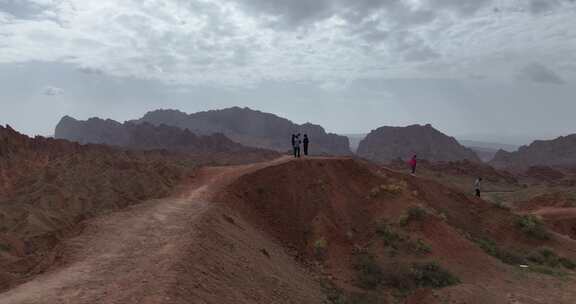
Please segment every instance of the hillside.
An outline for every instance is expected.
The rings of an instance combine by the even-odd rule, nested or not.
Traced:
[[[159,151],[125,151],[102,145],[82,145],[64,140],[50,139],[41,137],[31,138],[21,134],[9,127],[0,127],[0,290],[18,282],[33,274],[42,272],[57,257],[52,254],[62,238],[79,232],[81,228],[78,224],[87,219],[134,205],[148,199],[166,196],[173,192],[176,186],[188,179],[199,166],[207,163],[221,164],[249,162],[276,157],[276,153],[223,153],[200,156]]]
[[[360,157],[380,162],[389,162],[398,158],[407,159],[417,153],[418,158],[430,161],[447,161],[468,160],[480,162],[479,158],[472,150],[461,145],[453,138],[446,135],[435,129],[430,125],[414,125],[406,127],[382,127],[373,131],[367,135],[365,139],[360,142],[357,153]]]
[[[146,122],[156,125],[164,124],[178,127],[184,129],[188,129],[197,134],[206,134],[221,133],[235,141],[244,145],[274,150],[281,152],[285,152],[291,149],[291,134],[297,133],[308,134],[311,140],[311,153],[316,154],[345,155],[351,154],[348,138],[344,136],[328,133],[320,126],[309,123],[298,125],[286,119],[272,114],[245,108],[235,107],[231,108],[187,114],[176,110],[160,110],[149,112],[136,122]]]
[[[527,146],[523,146],[514,152],[508,152],[501,150],[495,155],[494,159],[490,162],[493,166],[503,168],[525,169],[525,168],[538,165],[549,166],[572,167],[576,166],[576,134],[563,136],[553,140],[538,140]]]
[[[64,240],[62,248],[56,251],[58,258],[45,273],[20,286],[0,294],[0,302],[8,304],[72,302],[82,304],[98,303],[104,300],[111,303],[217,303],[225,304],[312,303],[410,303],[429,304],[452,303],[490,304],[494,303],[569,304],[576,300],[576,283],[571,277],[574,266],[574,241],[541,227],[538,221],[450,189],[432,181],[402,174],[366,163],[344,158],[318,158],[298,161],[285,158],[270,162],[244,166],[205,168],[198,170],[195,178],[180,195],[149,201],[122,212],[111,213],[86,222],[84,230],[79,236]]]

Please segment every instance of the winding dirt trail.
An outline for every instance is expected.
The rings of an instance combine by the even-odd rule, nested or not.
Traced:
[[[240,176],[265,167],[287,162],[291,159],[285,157],[270,162],[241,166],[204,168],[200,171],[193,185],[189,185],[183,193],[173,197],[148,201],[124,210],[89,220],[83,232],[78,236],[65,241],[61,262],[45,273],[28,282],[0,295],[0,304],[63,303],[137,303],[141,304],[156,303],[213,303],[206,294],[203,299],[202,292],[196,292],[195,296],[185,295],[190,286],[182,286],[183,273],[196,277],[196,274],[213,275],[201,269],[203,263],[193,259],[207,258],[210,254],[209,248],[205,248],[208,237],[198,234],[202,225],[200,220],[216,206],[211,200],[212,196]],[[202,282],[195,282],[195,286],[202,289]],[[185,292],[174,292],[179,285]],[[192,263],[196,268],[188,269]]]

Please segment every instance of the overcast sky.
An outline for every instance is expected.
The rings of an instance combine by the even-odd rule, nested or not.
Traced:
[[[576,132],[576,2],[572,0],[97,0],[0,0],[0,124],[8,124],[28,134],[50,135],[59,119],[66,114],[82,119],[96,116],[123,121],[140,117],[147,111],[159,108],[175,108],[188,112],[239,105],[275,113],[300,123],[308,121],[321,124],[329,131],[341,133],[364,133],[383,125],[431,124],[451,135],[480,140],[524,142],[530,139],[552,137]]]

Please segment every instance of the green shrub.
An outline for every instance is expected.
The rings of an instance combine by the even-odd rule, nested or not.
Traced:
[[[551,276],[562,277],[569,275],[564,271],[540,265],[532,265],[527,269],[531,272],[543,274]]]
[[[328,243],[326,239],[322,237],[322,238],[319,239],[315,241],[313,245],[314,253],[318,259],[322,260],[322,259],[326,258],[328,247]]]
[[[369,197],[372,198],[376,198],[382,195],[395,196],[402,193],[406,187],[405,185],[401,184],[388,184],[386,185],[382,185],[375,187],[370,190]]]
[[[360,254],[355,257],[354,267],[357,272],[357,280],[360,287],[367,289],[374,289],[379,286],[382,282],[383,278],[383,272],[381,267],[377,263],[372,255],[368,254]]]
[[[419,221],[423,219],[424,219],[427,214],[427,212],[424,208],[420,207],[411,207],[405,214],[400,217],[399,224],[403,226],[405,226],[414,221]]]
[[[564,257],[561,257],[550,248],[541,248],[529,255],[528,260],[533,263],[538,265],[547,267],[556,268],[563,267],[567,269],[576,269],[576,263],[569,259]]]
[[[9,245],[3,244],[0,243],[0,251],[8,251],[12,248]]]
[[[411,242],[413,247],[414,252],[415,252],[418,254],[424,254],[422,255],[428,254],[432,252],[432,250],[431,246],[422,240],[420,239],[419,239],[415,242]]]
[[[523,215],[518,218],[516,222],[517,227],[519,227],[524,233],[530,237],[540,240],[550,240],[550,234],[546,229],[543,222],[537,217],[533,215]]]
[[[384,267],[383,285],[387,287],[396,289],[403,292],[408,292],[417,288],[416,282],[415,282],[410,265],[399,263],[390,263]]]
[[[576,263],[573,261],[567,258],[563,257],[562,256],[559,260],[561,265],[565,268],[568,269],[572,270],[576,269]]]
[[[377,228],[376,232],[378,235],[383,241],[385,246],[387,246],[391,247],[395,249],[398,249],[400,243],[404,241],[405,241],[406,238],[402,235],[396,231],[386,223],[381,223]]]
[[[430,263],[417,263],[413,265],[413,275],[416,283],[418,287],[423,288],[441,288],[459,284],[460,280],[448,271],[444,269],[437,263],[432,262]]]
[[[493,240],[486,238],[479,238],[472,240],[476,243],[488,254],[498,259],[504,263],[512,265],[517,265],[526,264],[527,260],[521,254],[506,250],[499,247]]]

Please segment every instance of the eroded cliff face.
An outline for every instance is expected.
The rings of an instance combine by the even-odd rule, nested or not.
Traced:
[[[189,130],[167,125],[154,125],[150,123],[126,123],[122,124],[115,121],[92,118],[86,121],[79,121],[69,117],[64,117],[57,126],[55,134],[56,138],[65,139],[82,143],[103,144],[141,150],[159,150],[163,149],[171,151],[199,154],[240,152],[251,152],[257,149],[244,146],[231,140],[221,133],[198,136]]]
[[[272,114],[245,108],[234,107],[232,108],[187,114],[176,110],[156,110],[148,113],[141,119],[134,122],[146,122],[156,125],[164,124],[190,130],[195,133],[207,135],[215,133],[221,133],[235,141],[244,145],[284,152],[291,149],[291,135],[295,133],[308,134],[311,140],[311,154],[351,155],[348,138],[344,136],[328,133],[320,126],[308,123],[301,125],[296,124],[287,119]]]
[[[474,151],[461,145],[452,137],[450,137],[435,129],[430,125],[413,125],[405,127],[382,127],[371,132],[365,139],[361,141],[357,153],[360,156],[372,160],[382,162],[388,162],[400,158],[407,159],[416,154],[418,158],[433,161],[450,161],[467,160],[479,162],[480,160]]]
[[[491,163],[494,167],[524,169],[533,166],[548,166],[571,167],[576,167],[576,134],[563,136],[553,140],[542,140],[536,141],[529,145],[521,147],[515,152],[498,151]]]

